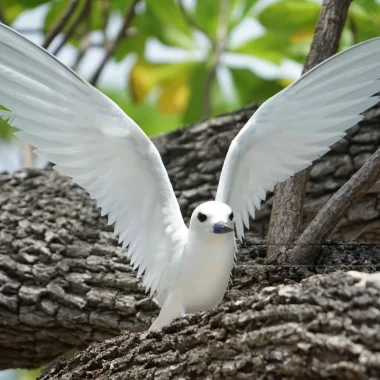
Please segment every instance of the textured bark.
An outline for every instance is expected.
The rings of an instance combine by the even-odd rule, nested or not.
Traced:
[[[269,287],[258,293],[222,305],[207,313],[192,315],[176,320],[161,332],[149,333],[125,333],[113,339],[92,345],[87,349],[79,353],[68,363],[61,361],[52,371],[41,376],[41,380],[134,379],[155,379],[159,380],[180,379],[291,379],[295,380],[320,379],[380,379],[380,330],[379,326],[380,304],[379,300],[380,274],[371,275],[355,272],[351,274],[337,272],[329,275],[312,277],[298,284]]]
[[[339,221],[342,215],[363,195],[380,179],[380,149],[373,154],[373,155],[354,176],[339,189],[330,199],[302,234],[297,240],[293,248],[288,252],[280,257],[280,261],[276,264],[286,264],[290,265],[297,264],[313,263],[318,252],[319,246],[325,241],[331,230]]]
[[[125,253],[117,245],[117,241],[104,219],[100,217],[95,204],[81,188],[52,171],[27,170],[13,175],[0,174],[0,367],[31,367],[47,362],[61,353],[74,347],[82,348],[93,341],[101,341],[117,334],[122,330],[141,331],[146,329],[157,312],[157,307],[144,293],[129,265]],[[235,113],[221,116],[176,132],[156,138],[155,142],[161,152],[186,220],[198,204],[214,197],[222,164],[230,142],[257,107],[253,106]],[[298,267],[264,267],[266,247],[254,245],[253,234],[262,235],[266,232],[272,196],[268,200],[252,225],[253,233],[249,234],[247,244],[242,247],[234,277],[234,284],[226,299],[236,299],[269,285],[297,281],[310,275],[340,268],[355,268],[357,264],[367,271],[380,270],[379,249],[374,246],[346,246],[326,245],[318,258],[318,266]],[[374,108],[360,125],[352,129],[347,136],[313,167],[308,185],[305,220],[309,220],[339,186],[344,183],[376,148],[380,140],[379,121],[380,109]],[[350,210],[336,231],[336,236],[348,236],[375,243],[379,236],[375,229],[380,222],[379,201],[380,187],[375,187],[359,205]]]
[[[294,239],[299,235],[302,218],[304,203],[306,185],[309,177],[311,168],[307,168],[284,182],[276,186],[274,203],[271,218],[268,240],[269,238],[269,244],[268,260],[271,262],[278,261],[282,261],[289,243],[293,243]],[[335,54],[338,50],[340,38],[346,21],[351,0],[324,0],[322,4],[321,11],[314,35],[310,51],[305,63],[303,71],[304,73],[316,66],[323,61]]]

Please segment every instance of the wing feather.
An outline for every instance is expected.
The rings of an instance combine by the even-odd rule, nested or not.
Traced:
[[[115,231],[124,247],[129,246],[128,252],[135,269],[139,268],[139,275],[144,274],[144,283],[151,292],[164,292],[170,277],[169,270],[184,243],[187,231],[180,212],[179,206],[160,156],[153,144],[142,131],[118,106],[47,52],[8,27],[0,24],[0,103],[10,111],[0,109],[0,116],[19,129],[16,136],[37,148],[35,153],[56,164],[55,169],[73,180],[88,191],[92,198],[96,199],[103,215],[108,214],[108,224],[115,224]]]
[[[224,163],[215,200],[229,204],[234,212],[238,239],[242,240],[244,233],[244,225],[249,228],[248,216],[254,217],[254,207],[259,210],[260,202],[265,199],[267,191],[273,191],[275,184],[285,180],[297,172],[311,165],[312,161],[326,153],[330,147],[345,135],[345,131],[364,118],[360,114],[380,101],[375,94],[380,93],[380,38],[376,38],[355,46],[326,60],[305,74],[290,86],[266,101],[255,113],[232,142]]]

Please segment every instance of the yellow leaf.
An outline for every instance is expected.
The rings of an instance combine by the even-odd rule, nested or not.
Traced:
[[[185,110],[189,101],[190,91],[188,79],[185,75],[181,77],[173,78],[173,80],[167,83],[163,86],[159,97],[158,102],[159,107],[162,112],[169,114],[175,114],[181,112]]]
[[[291,36],[290,41],[295,44],[303,42],[312,38],[314,31],[314,29],[312,28],[303,28],[301,29],[300,29],[295,33]]]
[[[182,77],[189,72],[194,65],[192,62],[188,62],[177,64],[163,64],[161,65],[153,64],[140,60],[133,67],[130,74],[130,81],[132,98],[137,102],[141,102],[156,85],[166,85],[166,83],[172,82],[174,78],[180,76]]]
[[[131,73],[130,81],[132,98],[137,102],[141,102],[154,86],[155,85],[154,74],[144,63],[139,62],[132,68]]]
[[[279,78],[277,81],[281,86],[285,88],[286,87],[292,84],[294,81],[293,79],[285,78]]]

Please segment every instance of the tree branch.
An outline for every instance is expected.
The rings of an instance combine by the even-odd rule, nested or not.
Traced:
[[[79,0],[71,0],[70,4],[62,16],[57,22],[50,32],[47,35],[42,45],[46,49],[47,49],[56,36],[62,31],[71,16],[75,11],[79,3]],[[22,149],[22,168],[31,168],[35,166],[35,157],[33,153],[33,149],[31,145],[23,142],[21,145]]]
[[[125,252],[117,246],[117,240],[104,218],[100,218],[95,202],[80,188],[54,171],[42,171],[34,169],[10,175],[0,174],[0,367],[27,367],[40,365],[73,348],[83,348],[91,342],[107,339],[123,330],[143,331],[157,314],[157,307],[145,294],[128,263]],[[253,106],[234,113],[217,117],[154,139],[165,164],[186,222],[197,204],[214,198],[224,158],[231,141],[257,108]],[[330,243],[323,245],[314,266],[264,266],[266,247],[253,231],[265,231],[270,211],[270,198],[252,224],[252,232],[246,236],[247,242],[241,247],[233,277],[233,286],[225,298],[237,300],[244,295],[258,292],[262,287],[281,283],[298,281],[313,274],[339,269],[355,268],[369,271],[380,270],[380,248],[375,245],[346,244],[335,245]],[[306,205],[306,220],[310,220],[316,211],[362,162],[379,141],[380,107],[368,111],[360,127],[353,128],[344,139],[315,165],[308,186],[308,195]],[[380,224],[380,186],[366,195],[360,207],[351,209],[340,228],[349,238],[373,229],[372,244],[379,238],[376,223]]]
[[[42,45],[45,49],[47,49],[56,36],[60,33],[61,33],[70,18],[75,11],[79,3],[79,0],[71,0],[69,5],[66,10],[63,14],[62,16],[47,35]]]
[[[131,3],[126,13],[124,18],[123,23],[116,37],[106,50],[104,57],[95,71],[90,81],[93,86],[95,86],[106,64],[112,55],[116,48],[118,44],[125,35],[126,31],[132,20],[134,16],[135,12],[135,7],[139,0],[131,0]]]
[[[42,375],[40,380],[80,379],[136,379],[240,379],[290,379],[294,380],[333,379],[345,380],[375,378],[380,378],[380,352],[378,342],[379,327],[375,320],[380,311],[378,296],[380,288],[380,274],[369,275],[357,272],[345,273],[340,272],[329,275],[312,277],[299,284],[285,285],[267,288],[253,295],[241,297],[238,302],[228,302],[206,313],[200,313],[176,320],[162,331],[146,334],[127,333],[102,343],[94,344],[84,351],[77,353],[69,363],[62,361],[51,371]]]
[[[290,245],[299,234],[302,220],[302,212],[304,201],[305,191],[307,180],[309,176],[311,168],[310,168],[298,173],[285,182],[277,185],[275,192],[275,197],[272,212],[268,239],[269,243],[268,262],[284,261],[280,258],[285,252],[289,243]],[[321,13],[316,27],[311,49],[306,61],[303,72],[307,71],[337,52],[341,35],[347,16],[351,0],[323,0]]]
[[[373,155],[352,178],[341,187],[330,199],[320,211],[300,237],[297,240],[293,248],[282,257],[279,263],[296,264],[302,264],[313,263],[316,257],[321,244],[325,241],[336,226],[341,218],[353,204],[371,188],[380,178],[380,149],[373,154]]]
[[[52,54],[57,55],[67,42],[72,36],[75,32],[78,26],[83,20],[86,16],[91,10],[91,0],[86,0],[86,2],[84,3],[82,8],[77,17],[73,22],[70,27],[65,33],[61,43],[55,49]]]
[[[87,32],[81,39],[79,48],[77,52],[77,55],[74,62],[71,66],[71,68],[76,72],[79,66],[79,65],[86,54],[91,45],[90,46],[89,39],[89,35]]]

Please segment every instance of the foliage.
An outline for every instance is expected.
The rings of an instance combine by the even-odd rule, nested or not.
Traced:
[[[291,82],[291,78],[262,76],[259,69],[267,64],[278,66],[287,59],[303,64],[307,55],[320,9],[320,3],[310,0],[280,0],[269,2],[254,0],[187,1],[179,0],[139,0],[126,37],[121,39],[113,54],[113,59],[120,62],[133,53],[137,58],[125,82],[125,93],[118,93],[113,90],[108,90],[115,101],[150,134],[167,131],[181,125],[193,122],[208,116],[240,107],[251,102],[260,102],[273,95]],[[105,37],[108,25],[116,16],[123,18],[130,6],[131,0],[81,0],[62,31],[67,33],[74,24],[76,29],[67,42],[77,48],[85,35],[93,31],[101,31]],[[375,0],[357,0],[352,4],[341,44],[341,49],[378,35],[380,23],[380,4]],[[59,20],[69,5],[70,0],[2,0],[1,10],[5,20],[10,24],[24,11],[44,4],[47,8],[43,29],[46,34]],[[226,39],[224,48],[219,56],[216,51],[220,32],[224,28],[226,32]],[[0,138],[9,137],[9,129],[4,128],[4,122],[0,121]],[[253,26],[246,21],[254,21],[263,28],[261,32],[251,34]],[[206,102],[211,102],[211,115],[204,113]],[[152,43],[160,46],[157,54],[153,53]],[[239,29],[244,32],[242,38],[234,38]],[[227,22],[223,24],[222,12],[227,11]],[[218,75],[213,74],[215,59]],[[207,82],[210,82],[211,91],[206,91]],[[85,16],[79,17],[86,6]]]

